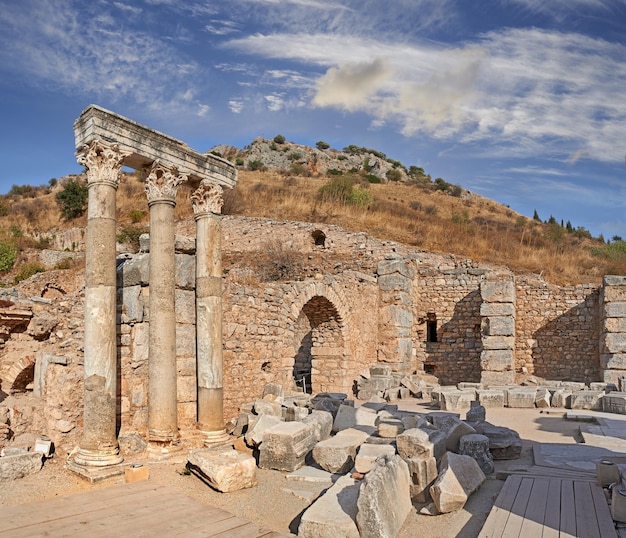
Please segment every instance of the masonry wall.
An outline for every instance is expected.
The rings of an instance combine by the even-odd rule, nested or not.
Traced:
[[[532,375],[546,379],[588,382],[600,380],[599,343],[599,290],[597,286],[587,285],[564,287],[553,286],[532,275],[516,277],[517,310],[516,323],[516,367],[519,379]]]

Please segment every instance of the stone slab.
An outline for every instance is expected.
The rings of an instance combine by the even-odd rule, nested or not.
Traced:
[[[214,489],[226,493],[257,486],[256,469],[256,461],[253,456],[230,449],[215,450],[211,449],[198,449],[190,451],[188,458],[188,466],[190,470]]]

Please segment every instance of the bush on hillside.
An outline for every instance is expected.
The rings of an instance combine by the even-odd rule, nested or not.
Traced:
[[[0,271],[4,272],[9,271],[12,269],[16,261],[17,255],[17,250],[13,242],[2,240],[0,243]]]
[[[14,278],[14,283],[16,284],[31,277],[36,273],[45,272],[46,268],[37,262],[26,262],[20,266],[20,268],[18,272]]]
[[[343,176],[339,176],[331,179],[319,189],[318,196],[321,201],[356,205],[361,206],[369,206],[374,202],[373,195],[367,188],[352,185],[353,181],[349,177]]]
[[[88,188],[85,184],[75,180],[70,180],[65,185],[61,191],[56,194],[56,200],[61,210],[61,215],[68,220],[81,216],[85,211],[87,207],[88,195]]]

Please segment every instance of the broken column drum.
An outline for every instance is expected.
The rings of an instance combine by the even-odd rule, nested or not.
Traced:
[[[227,438],[224,428],[223,405],[223,361],[222,338],[222,273],[221,250],[221,228],[220,215],[223,204],[222,187],[204,179],[191,197],[196,224],[196,345],[197,371],[197,417],[198,427],[204,434],[206,443],[218,442]]]
[[[120,150],[119,146],[101,141],[94,141],[84,146],[77,154],[77,162],[87,167],[88,199],[88,216],[86,250],[85,289],[84,414],[83,436],[75,462],[81,465],[102,466],[117,464],[122,461],[116,436],[117,355],[116,340],[116,267],[115,258],[116,224],[116,193],[119,182],[119,175],[125,153]]]
[[[179,185],[188,179],[172,167],[167,167],[155,161],[148,170],[145,186],[150,212],[150,267],[149,271],[150,287],[149,302],[150,312],[149,335],[149,397],[148,420],[148,439],[152,444],[157,443],[164,448],[175,445],[178,440],[177,401],[176,328],[175,301],[175,252],[174,213],[176,193]]]
[[[185,181],[195,188],[210,177],[214,190],[236,185],[237,173],[233,164],[212,154],[199,154],[181,142],[91,104],[73,124],[78,162],[86,167],[89,191],[85,281],[84,433],[75,463],[85,466],[105,466],[122,462],[117,439],[117,376],[118,372],[116,330],[116,196],[121,166],[127,166],[146,173],[146,190],[150,212],[150,257],[148,401],[148,437],[151,452],[162,455],[178,448],[178,425],[175,291],[174,211],[177,188]],[[199,329],[204,341],[208,333],[212,348],[210,366],[199,366],[199,372],[213,369],[214,375],[201,386],[202,400],[210,400],[210,405],[200,405],[202,427],[223,432],[221,373],[221,335],[213,327],[221,327],[221,285],[217,289],[214,278],[222,272],[220,263],[209,266],[208,279],[200,279],[200,302],[210,314],[207,318],[212,329]],[[207,224],[198,226],[202,243],[211,245],[211,256],[219,258],[219,220],[216,226],[209,214]],[[212,205],[209,212],[220,212]],[[205,389],[209,389],[211,397],[207,398]]]

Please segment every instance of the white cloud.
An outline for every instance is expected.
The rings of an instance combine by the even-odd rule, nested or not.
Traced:
[[[199,104],[198,106],[198,110],[196,115],[199,117],[205,117],[208,113],[210,110],[210,106],[205,104]]]
[[[244,107],[244,101],[241,99],[237,98],[233,98],[228,101],[229,110],[230,109],[232,113],[238,114],[242,112]]]
[[[123,2],[113,2],[113,5],[119,9],[123,11],[131,13],[136,15],[141,13],[142,12],[142,8],[137,7],[122,3]]]
[[[268,95],[264,96],[266,102],[268,110],[274,112],[278,112],[284,108],[284,96],[279,94]]]
[[[221,35],[219,36],[228,35],[240,31],[240,25],[234,21],[220,20],[212,20],[209,24],[205,25],[205,30],[210,33],[216,35]]]

